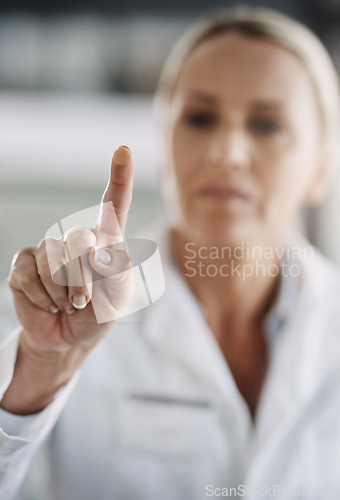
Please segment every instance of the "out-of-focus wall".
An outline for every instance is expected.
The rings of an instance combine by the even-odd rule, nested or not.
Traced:
[[[337,170],[335,178],[334,177],[329,195],[324,204],[311,212],[310,219],[311,232],[314,241],[324,254],[335,262],[340,266],[340,182],[340,165],[337,165]]]
[[[11,255],[22,247],[36,245],[50,225],[68,215],[98,203],[108,178],[110,158],[115,148],[122,144],[130,145],[136,157],[136,174],[134,199],[128,228],[129,234],[164,210],[158,184],[157,142],[152,117],[152,95],[161,66],[170,48],[185,28],[200,12],[165,15],[132,15],[123,17],[76,14],[41,17],[37,15],[2,14],[0,10],[0,280],[7,276]],[[340,235],[336,228],[340,213],[340,175],[333,183],[332,195],[324,207],[311,211],[307,217],[308,232],[314,242],[329,256],[340,264]],[[302,19],[317,12],[314,21],[326,36],[335,60],[339,61],[340,45],[335,14],[330,18],[322,17],[323,10],[313,1],[313,8],[306,8],[307,2],[266,2]],[[328,9],[331,2],[324,2],[324,13]],[[332,31],[325,28],[332,18]],[[206,10],[214,7],[207,3]],[[225,6],[233,2],[226,1]]]

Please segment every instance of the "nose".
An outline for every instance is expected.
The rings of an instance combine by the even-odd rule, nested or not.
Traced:
[[[209,162],[210,166],[217,168],[240,169],[249,168],[250,164],[250,146],[249,141],[245,135],[241,130],[222,130],[214,139],[210,145],[209,156]]]

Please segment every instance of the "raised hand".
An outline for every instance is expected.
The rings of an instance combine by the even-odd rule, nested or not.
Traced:
[[[134,161],[131,151],[124,145],[115,151],[112,159],[110,178],[103,196],[97,227],[92,230],[85,228],[73,228],[59,240],[49,239],[43,240],[38,247],[24,249],[14,257],[9,279],[9,285],[13,293],[15,306],[22,328],[16,365],[13,379],[0,406],[15,413],[30,413],[40,410],[49,403],[58,389],[67,382],[101,338],[108,333],[131,300],[134,290],[133,270],[129,265],[129,255],[123,248],[124,233],[132,196]],[[64,286],[57,284],[53,278],[55,270],[64,277]]]

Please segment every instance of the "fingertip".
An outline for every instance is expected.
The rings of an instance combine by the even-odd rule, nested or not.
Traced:
[[[76,311],[73,307],[72,305],[67,305],[69,306],[66,306],[64,310],[65,314],[69,315],[73,315]]]
[[[115,151],[112,159],[115,164],[120,165],[126,165],[130,163],[132,158],[133,157],[132,152],[127,146],[123,145],[116,149]]]
[[[107,249],[98,247],[99,246],[95,246],[94,249],[93,257],[94,261],[101,264],[108,265],[112,262],[112,258],[110,253]]]
[[[97,246],[93,246],[89,254],[89,259],[91,266],[97,270],[97,265],[101,269],[105,268],[109,268],[112,263],[112,257],[111,253],[108,248],[104,248]]]
[[[80,310],[84,309],[87,305],[88,301],[86,296],[84,295],[74,295],[72,298],[72,304],[74,308]]]

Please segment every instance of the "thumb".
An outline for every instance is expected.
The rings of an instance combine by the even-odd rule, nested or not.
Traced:
[[[134,274],[134,270],[131,266],[130,256],[124,249],[124,241],[110,247],[100,248],[94,246],[89,255],[89,262],[91,266],[96,272],[94,278],[94,292],[92,298],[93,309],[98,323],[106,322],[116,320],[121,317],[133,297],[135,289]]]
[[[124,247],[124,241],[108,247],[102,248],[96,246],[92,248],[89,254],[89,262],[92,268],[102,277],[111,277],[119,280],[121,272],[123,273],[131,268],[131,259]]]

